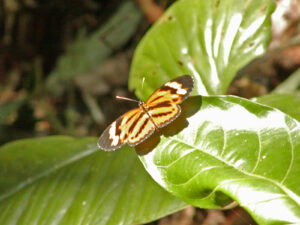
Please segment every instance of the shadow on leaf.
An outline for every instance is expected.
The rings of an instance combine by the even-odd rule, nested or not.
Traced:
[[[163,135],[166,137],[169,137],[177,134],[189,125],[187,118],[188,118],[196,113],[201,108],[202,102],[202,97],[200,96],[192,96],[187,99],[180,105],[181,109],[181,113],[178,118],[171,123],[165,127],[161,128],[159,131],[155,131],[153,135],[143,142],[135,147],[135,149],[138,155],[144,155],[150,152],[157,146],[160,141],[160,136]]]

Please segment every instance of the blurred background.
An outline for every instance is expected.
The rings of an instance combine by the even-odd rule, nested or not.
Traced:
[[[116,95],[135,98],[134,94],[128,91],[127,84],[130,65],[134,50],[141,39],[150,27],[174,0],[138,0],[134,1],[116,0],[105,1],[97,0],[54,0],[50,1],[36,0],[0,0],[0,144],[23,138],[62,134],[80,137],[85,136],[99,136],[103,130],[110,122],[135,105],[126,101],[119,101],[115,99]],[[249,98],[266,94],[276,87],[298,68],[300,64],[300,38],[299,34],[300,6],[300,0],[277,0],[278,7],[273,15],[273,37],[267,54],[255,60],[238,73],[227,93]],[[150,224],[250,224],[248,217],[240,208],[225,213],[220,211],[211,210],[205,211],[189,207],[183,211]],[[212,223],[208,218],[214,218]]]
[[[127,90],[127,83],[129,68],[134,49],[141,38],[151,24],[162,14],[164,10],[173,1],[162,1],[158,2],[146,1],[129,1],[113,0],[109,1],[93,0],[84,0],[66,1],[56,0],[52,1],[32,0],[2,0],[0,4],[0,36],[1,40],[0,63],[0,133],[0,144],[13,140],[27,137],[42,136],[54,134],[65,134],[79,136],[94,135],[98,136],[107,124],[132,105],[122,101],[115,102],[115,94],[134,97]]]

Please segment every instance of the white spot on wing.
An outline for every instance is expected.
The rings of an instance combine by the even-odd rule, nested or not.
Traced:
[[[184,89],[183,89],[181,84],[176,82],[168,82],[164,85],[175,89],[178,91],[175,93],[182,95],[184,95],[188,92]]]
[[[118,144],[119,140],[119,136],[117,135],[116,134],[116,121],[114,121],[111,125],[110,129],[109,130],[109,139],[112,140],[111,146],[112,144],[112,146],[116,146]]]

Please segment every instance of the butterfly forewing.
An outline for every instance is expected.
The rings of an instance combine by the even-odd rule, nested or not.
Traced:
[[[151,122],[149,117],[146,113],[139,109],[141,113],[140,114],[140,115],[129,127],[124,124],[124,130],[126,129],[128,134],[127,143],[132,146],[134,146],[138,144],[142,141],[146,139],[148,137],[154,132],[155,128],[154,124]]]
[[[192,77],[188,75],[184,75],[177,78],[166,83],[152,94],[147,101],[138,108],[131,110],[120,117],[107,128],[100,137],[98,144],[98,146],[104,150],[113,150],[127,143],[131,146],[135,146],[143,141],[153,133],[155,129],[165,126],[178,117],[181,111],[179,104],[188,97],[193,87],[193,81]]]
[[[115,121],[104,131],[100,137],[98,142],[98,146],[102,149],[108,151],[116,149],[127,143],[132,146],[136,145],[145,139],[149,136],[154,132],[155,128],[154,124],[150,122],[148,115],[143,112],[140,108],[136,108],[131,110],[120,117]]]

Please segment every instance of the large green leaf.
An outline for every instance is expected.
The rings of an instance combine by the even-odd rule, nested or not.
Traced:
[[[254,99],[254,101],[276,108],[296,119],[300,122],[300,96],[296,95],[288,94],[268,94],[270,95],[261,96]]]
[[[296,120],[277,110],[241,98],[229,96],[222,96],[218,97],[192,97],[183,102],[183,114],[163,132],[164,136],[169,136],[167,131],[176,129],[182,132],[166,137],[161,136],[161,140],[152,152],[140,157],[146,169],[156,181],[170,192],[191,204],[203,208],[218,208],[230,203],[232,199],[236,201],[249,212],[259,224],[282,224],[295,223],[300,224],[300,125]]]
[[[136,89],[136,95],[143,99],[151,94],[153,90],[166,81],[183,74],[189,74],[194,76],[196,84],[193,92],[201,95],[214,94],[224,94],[237,71],[248,62],[258,56],[263,54],[269,42],[271,35],[270,16],[275,6],[273,0],[213,0],[209,1],[203,0],[180,0],[173,4],[160,19],[148,32],[139,44],[135,52],[131,68],[130,75],[129,85],[131,89]],[[146,84],[142,85],[144,79]]]
[[[10,225],[15,224],[25,225],[32,224],[61,224],[65,225],[88,224],[136,224],[150,221],[183,208],[186,204],[168,193],[156,184],[146,172],[132,149],[124,148],[119,151],[110,153],[99,151],[96,145],[97,139],[93,138],[78,139],[60,136],[56,137],[23,140],[8,144],[0,148],[0,224]]]

